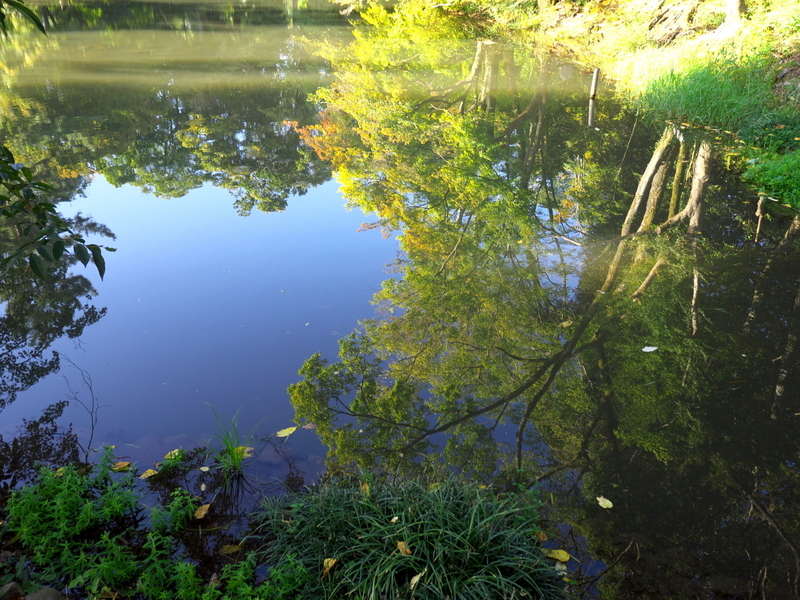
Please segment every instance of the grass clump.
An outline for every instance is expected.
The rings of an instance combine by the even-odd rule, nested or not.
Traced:
[[[491,491],[453,480],[431,486],[414,481],[333,479],[310,491],[265,501],[256,531],[266,542],[260,555],[279,570],[290,558],[315,575],[302,591],[301,597],[328,599],[352,597],[367,600],[414,598],[437,600],[444,599],[560,598],[564,596],[553,568],[545,562],[537,536],[539,501],[530,493],[499,496]]]
[[[797,151],[782,155],[775,154],[752,159],[752,163],[744,174],[744,179],[749,181],[758,186],[760,190],[768,196],[779,200],[796,208],[800,208],[800,152]]]
[[[680,71],[671,71],[658,76],[649,83],[638,99],[638,106],[661,119],[670,119],[695,125],[720,128],[737,132],[767,118],[773,102],[771,58],[766,55],[759,55],[743,58],[724,54],[695,62]]]

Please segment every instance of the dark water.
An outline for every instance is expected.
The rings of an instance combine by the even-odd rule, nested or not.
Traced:
[[[15,46],[4,47],[1,140],[56,184],[62,212],[93,219],[80,225],[119,251],[109,255],[105,282],[76,266],[53,274],[48,285],[11,273],[1,285],[6,311],[0,433],[10,441],[24,419],[71,395],[100,407],[93,420],[74,398],[58,423],[71,423],[83,445],[114,444],[144,469],[173,448],[203,445],[220,432],[214,410],[225,421],[236,417],[241,435],[267,436],[294,423],[308,426],[278,448],[292,448],[293,466],[307,482],[324,470],[359,466],[415,474],[453,471],[504,488],[539,486],[555,538],[547,542],[572,554],[564,584],[575,594],[607,598],[796,598],[800,568],[796,336],[800,326],[796,238],[800,224],[779,202],[765,199],[738,181],[739,143],[725,133],[659,123],[619,100],[603,84],[588,126],[590,71],[500,39],[491,45],[477,24],[420,11],[393,16],[374,10],[353,39],[351,26],[330,6],[223,5],[205,3],[89,3],[50,9],[53,31],[48,38],[16,37]],[[262,478],[286,478],[287,466],[273,446],[265,447],[250,467]]]

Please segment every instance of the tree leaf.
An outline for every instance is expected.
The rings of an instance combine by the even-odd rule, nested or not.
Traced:
[[[105,263],[104,258],[102,254],[101,248],[95,244],[90,244],[88,247],[91,252],[95,265],[102,280],[104,276],[105,270]]]
[[[410,582],[410,590],[412,590],[412,592],[420,580],[427,572],[427,566],[422,572],[418,574],[413,577],[412,578]]]
[[[75,244],[73,247],[73,251],[75,255],[80,261],[84,266],[88,265],[90,258],[89,252],[85,246],[81,244]]]
[[[241,545],[225,545],[221,548],[220,553],[224,555],[233,554],[242,550]]]
[[[166,460],[178,458],[181,452],[181,448],[179,448],[168,452],[164,457]]]
[[[37,254],[30,254],[28,258],[30,266],[34,274],[41,279],[45,279],[47,275],[47,271],[45,262],[43,258]]]
[[[64,253],[65,249],[65,243],[62,239],[57,239],[53,244],[52,253],[55,260],[59,260]]]
[[[111,466],[111,470],[117,472],[122,472],[130,470],[131,463],[128,461],[118,461]]]
[[[410,555],[413,553],[412,552],[408,544],[404,541],[398,541],[396,542],[397,548],[401,553],[402,554],[406,555]]]
[[[613,507],[613,503],[612,502],[601,495],[596,498],[600,506],[605,509],[609,509]]]
[[[324,579],[328,574],[332,567],[338,562],[338,558],[325,558],[323,562],[323,570],[321,575],[321,579]]]
[[[201,519],[205,517],[211,505],[210,503],[202,505],[194,511],[194,516],[197,519]]]
[[[139,478],[144,480],[157,474],[159,472],[154,469],[148,469],[142,473],[139,477]]]
[[[546,557],[553,559],[559,562],[565,563],[569,561],[571,557],[566,551],[560,549],[554,550],[550,550],[546,553]]]
[[[297,430],[298,429],[297,425],[292,427],[288,427],[281,430],[276,433],[276,437],[283,438],[285,438],[289,436]]]

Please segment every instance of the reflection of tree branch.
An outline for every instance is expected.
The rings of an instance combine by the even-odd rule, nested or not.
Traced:
[[[779,536],[789,548],[794,556],[796,569],[794,579],[792,583],[793,591],[795,597],[800,596],[800,548],[792,539],[781,525],[777,522],[769,511],[753,494],[749,494],[740,489],[740,492],[745,496],[761,515],[764,519],[776,532]]]
[[[630,297],[631,301],[638,301],[639,297],[643,294],[655,278],[659,269],[665,262],[663,258],[659,258],[653,266],[642,283]]]

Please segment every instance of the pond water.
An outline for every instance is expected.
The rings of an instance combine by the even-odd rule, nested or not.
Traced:
[[[294,424],[302,426],[279,445],[260,445],[249,469],[262,480],[299,474],[309,483],[325,470],[369,467],[412,475],[455,472],[502,488],[538,486],[556,538],[546,544],[570,550],[566,583],[574,594],[610,598],[792,597],[798,586],[798,415],[796,338],[800,324],[796,238],[800,219],[739,181],[739,142],[727,133],[659,123],[626,106],[605,83],[590,110],[591,72],[516,41],[487,42],[479,24],[418,10],[394,15],[375,9],[354,26],[326,4],[83,2],[44,8],[50,36],[20,35],[3,48],[0,140],[55,188],[61,212],[92,240],[111,247],[104,281],[80,264],[54,270],[45,284],[18,268],[1,283],[4,305],[0,434],[9,441],[52,403],[71,398],[59,420],[62,434],[69,422],[83,447],[116,444],[118,454],[145,469],[173,448],[203,446],[235,419],[241,435],[268,436]],[[44,458],[59,436],[32,438]]]

